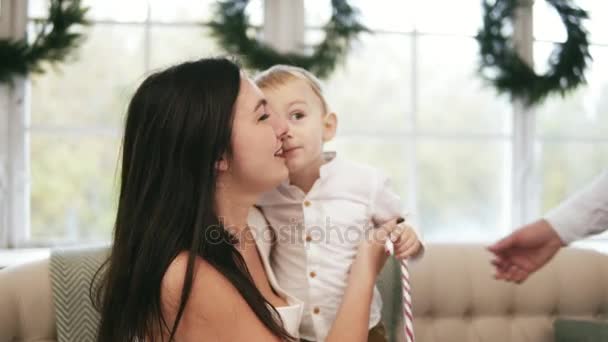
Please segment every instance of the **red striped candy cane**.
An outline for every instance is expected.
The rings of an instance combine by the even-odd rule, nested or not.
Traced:
[[[404,329],[406,340],[406,342],[414,342],[415,340],[414,336],[413,321],[413,309],[411,291],[409,270],[407,260],[403,260],[400,262],[401,270],[402,296],[402,300],[404,320]]]
[[[408,264],[407,260],[401,260],[400,265],[401,275],[402,297],[404,332],[406,342],[415,342],[414,332],[413,325],[413,309],[411,293],[410,278]],[[393,255],[394,251],[393,243],[389,240],[387,240],[386,245],[386,249],[389,254]]]

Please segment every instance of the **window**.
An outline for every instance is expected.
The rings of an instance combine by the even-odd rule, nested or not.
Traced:
[[[90,8],[88,17],[93,24],[85,30],[87,37],[74,62],[62,64],[59,70],[31,78],[31,119],[27,129],[30,145],[31,195],[31,221],[28,244],[51,244],[77,242],[106,241],[111,239],[118,186],[117,164],[119,160],[122,121],[130,96],[146,74],[154,70],[181,60],[219,54],[219,50],[209,36],[209,31],[199,23],[210,20],[212,1],[186,0],[169,2],[156,0],[119,1],[90,0],[82,2]],[[31,27],[35,18],[46,17],[47,1],[30,1],[29,15]]]
[[[346,65],[329,80],[329,98],[340,116],[339,138],[336,142],[336,148],[351,157],[362,161],[373,161],[391,174],[403,197],[405,209],[412,212],[428,239],[435,240],[460,238],[470,240],[497,236],[505,231],[509,223],[509,183],[511,107],[506,99],[496,97],[492,89],[484,88],[476,74],[477,46],[473,36],[481,22],[481,7],[476,3],[457,10],[462,14],[457,21],[453,17],[439,18],[433,8],[440,6],[457,6],[450,3],[434,1],[400,2],[404,11],[367,11],[366,6],[378,6],[360,1],[363,15],[374,34],[365,37],[350,56]],[[357,84],[366,88],[366,96],[359,96],[352,88]],[[408,21],[402,21],[402,12],[407,12]]]
[[[591,19],[587,24],[592,44],[590,52],[594,60],[587,74],[587,86],[579,88],[567,98],[552,98],[536,111],[537,119],[537,134],[535,143],[538,154],[537,168],[539,177],[538,201],[539,211],[545,212],[592,179],[608,166],[608,139],[606,135],[608,128],[608,37],[605,30],[600,28],[599,23],[608,18],[608,5],[602,2],[590,1],[580,1],[580,6],[588,11]],[[564,41],[566,33],[558,17],[545,2],[537,2],[534,7],[534,15],[541,19],[536,20],[534,29],[536,33],[535,56],[541,69],[547,67],[544,63],[548,58],[554,41]],[[607,234],[603,234],[598,238],[605,238]]]
[[[547,210],[552,207],[568,194],[574,191],[601,170],[606,168],[608,153],[608,138],[598,135],[602,128],[606,129],[606,114],[608,110],[606,99],[608,95],[608,78],[602,79],[589,79],[589,86],[585,89],[577,92],[571,97],[565,100],[557,99],[550,100],[545,108],[539,112],[539,134],[537,140],[537,146],[540,150],[539,172],[542,180],[541,186],[541,210]],[[600,54],[593,54],[597,59],[593,67],[596,71],[601,68]],[[564,117],[566,120],[556,120],[557,116]]]
[[[379,5],[362,1],[356,2],[373,34],[364,36],[349,56],[346,64],[328,80],[329,100],[340,117],[339,136],[333,147],[350,158],[374,163],[390,173],[403,197],[406,210],[412,211],[428,239],[433,241],[492,240],[519,225],[538,217],[599,174],[608,164],[606,131],[608,83],[606,34],[597,26],[607,11],[606,5],[590,1],[580,4],[589,10],[592,20],[586,22],[593,44],[591,52],[595,60],[588,74],[589,84],[566,99],[554,98],[533,110],[523,110],[485,85],[476,75],[478,48],[474,36],[481,25],[481,7],[478,2],[416,1],[411,0]],[[563,41],[566,35],[557,14],[542,1],[534,5],[536,41],[534,45],[537,72],[541,72],[555,41]],[[309,41],[319,39],[315,27],[322,23],[320,8],[309,9]],[[458,16],[448,15],[458,11]],[[364,87],[365,95],[359,93]]]
[[[476,73],[478,50],[474,37],[481,24],[481,7],[478,2],[458,2],[435,0],[388,0],[381,3],[359,0],[350,1],[361,10],[363,20],[373,33],[362,35],[345,62],[325,83],[329,104],[339,115],[338,137],[327,146],[348,158],[376,165],[392,177],[396,190],[401,193],[405,207],[424,230],[429,241],[474,241],[495,239],[520,224],[537,217],[587,182],[608,165],[608,49],[608,36],[599,23],[607,21],[608,5],[592,0],[580,1],[581,6],[589,10],[592,18],[586,24],[591,33],[593,64],[588,74],[588,84],[566,99],[554,98],[533,110],[524,110],[482,83]],[[10,227],[24,232],[21,245],[109,240],[114,217],[117,187],[117,165],[122,121],[128,99],[147,72],[185,59],[222,54],[201,22],[211,19],[210,0],[182,0],[169,2],[158,0],[88,0],[92,25],[84,30],[88,36],[74,63],[62,64],[59,70],[31,78],[28,103],[30,116],[21,134],[27,142],[29,169],[20,190],[27,194],[30,210],[17,210],[27,225]],[[536,71],[541,72],[554,43],[566,37],[557,14],[542,1],[533,5]],[[329,18],[329,1],[305,1],[305,43],[312,44],[323,38],[320,28]],[[46,0],[29,0],[29,30],[33,30],[34,18],[45,17]],[[250,1],[251,24],[259,26],[264,22],[263,0]],[[9,187],[9,201],[19,195],[17,187]]]

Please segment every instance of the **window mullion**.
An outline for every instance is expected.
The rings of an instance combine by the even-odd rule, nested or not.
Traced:
[[[146,73],[150,73],[151,61],[151,44],[152,46],[151,39],[151,5],[149,1],[146,3],[147,8],[146,19],[144,29],[145,30],[144,35],[144,66]]]
[[[420,225],[421,218],[419,213],[418,200],[419,181],[418,172],[418,158],[417,149],[418,151],[417,138],[418,131],[417,120],[419,107],[418,104],[418,88],[419,84],[418,79],[419,68],[418,61],[418,31],[414,29],[411,39],[411,73],[412,77],[411,84],[411,107],[409,120],[411,125],[412,137],[405,137],[406,143],[405,151],[407,154],[404,159],[408,179],[406,183],[407,189],[405,189],[407,197],[407,209],[414,213],[413,224]]]
[[[305,9],[303,0],[292,0],[288,1],[280,0],[266,0],[264,3],[264,23],[262,31],[263,40],[278,51],[282,53],[291,52],[303,52],[304,47]]]
[[[29,147],[27,139],[27,127],[29,123],[28,102],[27,95],[28,83],[26,79],[17,76],[11,85],[0,85],[0,108],[6,109],[0,112],[0,248],[15,247],[24,243],[29,236]],[[0,38],[21,39],[25,37],[27,26],[27,1],[13,0],[2,0],[0,19]]]
[[[537,166],[535,167],[535,128],[536,115],[533,109],[525,107],[522,101],[516,99],[513,103],[513,134],[511,190],[512,214],[512,226],[519,226],[529,221],[538,215],[538,184]],[[515,47],[520,57],[530,65],[534,66],[533,53],[533,0],[520,0],[520,5],[517,10],[514,22],[514,36]]]

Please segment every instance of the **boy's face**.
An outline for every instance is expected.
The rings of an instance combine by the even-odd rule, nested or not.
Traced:
[[[323,143],[330,140],[335,134],[335,116],[324,113],[322,102],[306,81],[299,79],[294,79],[278,86],[270,87],[262,89],[267,99],[269,106],[273,113],[282,116],[287,120],[289,127],[288,135],[283,145],[284,154],[287,166],[291,174],[297,173],[311,167],[320,166],[323,161]],[[331,116],[333,122],[326,126],[325,122]]]

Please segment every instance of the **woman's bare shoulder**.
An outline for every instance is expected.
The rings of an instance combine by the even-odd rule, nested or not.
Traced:
[[[234,301],[239,294],[226,277],[207,261],[197,255],[194,259],[192,288],[190,296],[191,300],[201,299],[203,307],[212,306],[218,302],[226,304]],[[162,293],[169,299],[177,300],[178,304],[180,299],[187,269],[189,253],[185,251],[179,254],[171,263],[166,271],[162,281]]]
[[[194,261],[192,289],[178,329],[178,336],[185,341],[201,339],[210,340],[237,340],[247,334],[259,335],[263,338],[274,339],[272,335],[259,320],[240,293],[225,276],[206,260],[197,256]],[[161,295],[163,307],[168,322],[173,322],[178,310],[188,262],[188,252],[182,252],[173,260],[163,277]]]

